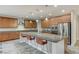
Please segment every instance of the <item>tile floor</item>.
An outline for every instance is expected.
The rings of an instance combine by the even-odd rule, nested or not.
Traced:
[[[17,40],[8,41],[4,42],[0,42],[0,54],[44,54],[44,53],[34,48],[26,43],[21,41],[19,39]]]

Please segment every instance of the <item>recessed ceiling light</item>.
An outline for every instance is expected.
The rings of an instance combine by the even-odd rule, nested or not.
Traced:
[[[59,5],[54,5],[54,7],[57,7]]]
[[[63,14],[65,11],[66,10],[62,10]]]
[[[35,13],[31,13],[33,17],[34,14]]]
[[[39,16],[42,18],[44,16]]]
[[[43,11],[44,10],[40,10],[38,11],[42,13]]]
[[[65,12],[65,10],[62,10],[62,12]]]

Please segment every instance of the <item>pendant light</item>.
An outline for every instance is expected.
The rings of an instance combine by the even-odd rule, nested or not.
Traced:
[[[46,13],[47,15],[47,9],[48,5],[44,6],[46,7]],[[48,19],[46,15],[45,20],[47,21]]]

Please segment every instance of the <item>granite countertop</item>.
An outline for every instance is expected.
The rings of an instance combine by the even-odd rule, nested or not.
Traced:
[[[32,31],[36,31],[38,30],[33,28],[31,29],[22,29],[10,28],[3,28],[1,29],[0,27],[0,32],[17,32],[15,31],[20,32],[28,32]]]
[[[10,29],[7,29],[3,28],[5,29],[0,29],[0,32],[22,32],[26,34],[31,34],[29,35],[40,37],[48,41],[55,42],[56,43],[64,39],[62,38],[60,37],[62,36],[53,34],[45,33],[40,33],[40,35],[37,31],[37,29],[29,29],[31,30],[27,29],[14,29],[16,28],[12,29],[14,28]]]
[[[42,33],[38,34],[38,32],[25,32],[25,34],[28,34],[34,36],[40,37],[48,41],[55,42],[56,43],[62,40],[64,39],[60,37],[62,36],[53,34]]]

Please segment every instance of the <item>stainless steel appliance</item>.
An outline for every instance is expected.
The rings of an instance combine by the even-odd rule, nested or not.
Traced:
[[[71,45],[71,23],[69,22],[70,23],[66,23],[62,24],[64,25],[64,31],[62,32],[64,32],[63,36],[69,37],[68,38],[67,42],[68,40],[68,45]]]
[[[51,30],[52,35],[53,34],[57,34],[58,36],[59,32],[58,27],[59,29],[58,25],[52,25]]]
[[[72,44],[71,43],[71,23],[61,23],[57,25],[53,25],[51,28],[51,33],[54,34],[60,35],[61,37],[65,37],[63,36],[68,37],[68,38],[67,42],[68,40],[68,45]]]

